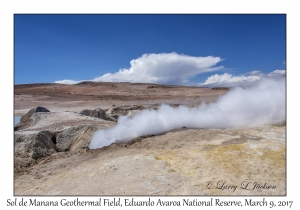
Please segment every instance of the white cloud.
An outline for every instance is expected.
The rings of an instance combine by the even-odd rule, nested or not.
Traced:
[[[53,82],[55,83],[68,84],[76,84],[82,81],[77,81],[65,79],[66,80],[61,80]]]
[[[244,76],[246,75],[240,76],[234,76],[230,74],[226,73],[223,74],[219,75],[220,74],[216,74],[209,77],[207,79],[205,82],[200,84],[202,86],[207,86],[205,85],[212,86],[238,86],[239,84],[252,83],[261,79],[260,78],[259,76]]]
[[[269,73],[268,76],[271,77],[278,77],[285,76],[286,75],[286,71],[284,70],[276,70],[274,71]]]
[[[200,57],[190,56],[181,54],[174,53],[145,54],[138,58],[131,61],[130,64],[130,68],[126,69],[121,69],[115,73],[108,73],[89,81],[106,82],[138,82],[147,83],[170,84],[184,85],[189,84],[189,79],[201,73],[214,71],[222,69],[224,67],[220,66],[216,67],[216,64],[221,61],[221,57],[206,56],[208,57]],[[64,84],[78,83],[79,81],[64,80],[60,80],[55,83],[66,83]]]
[[[254,75],[258,75],[261,74],[261,71],[257,70],[254,70],[252,71],[246,74]]]
[[[208,56],[206,57],[197,57],[174,53],[145,54],[138,58],[130,61],[130,68],[126,69],[127,68],[121,69],[115,73],[108,73],[91,80],[87,80],[85,81],[104,82],[124,82],[147,83],[165,84],[184,85],[192,85],[190,79],[202,73],[217,71],[224,68],[221,66],[215,66],[223,60],[219,57]],[[243,86],[243,87],[248,86],[264,78],[278,78],[285,77],[285,70],[278,70],[265,74],[258,70],[254,70],[241,75],[233,75],[228,73],[220,74],[215,74],[207,78],[205,82],[197,84],[200,86],[222,86],[226,87]],[[64,80],[55,81],[55,83],[74,84],[84,81],[82,80],[78,81],[66,79]]]
[[[199,86],[219,86],[228,87],[241,86],[243,87],[251,85],[255,83],[263,78],[275,78],[273,79],[285,77],[286,71],[284,70],[276,70],[267,74],[264,74],[257,70],[253,70],[255,71],[250,72],[245,75],[243,75],[235,76],[227,73],[221,74],[216,74],[209,77],[207,79],[204,83],[200,83]]]
[[[196,57],[184,55],[180,55],[176,53],[162,53],[160,54],[145,54],[141,57],[130,62],[131,66],[129,69],[122,69],[118,72],[113,74],[109,73],[102,76],[94,79],[93,81],[118,82],[136,82],[153,83],[176,84],[183,84],[187,83],[189,79],[201,73],[218,70],[223,67],[212,67],[222,60],[218,57],[207,56],[209,57]]]

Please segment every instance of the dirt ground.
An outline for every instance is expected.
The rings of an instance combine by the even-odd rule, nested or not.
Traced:
[[[91,109],[100,108],[105,109],[127,105],[146,105],[167,103],[165,104],[178,104],[190,106],[196,106],[204,102],[208,103],[216,100],[221,95],[229,91],[224,89],[213,90],[209,88],[186,87],[136,83],[105,83],[83,82],[75,85],[53,84],[37,84],[15,85],[14,94],[14,105],[15,115],[22,115],[32,108],[38,106],[42,106],[54,112],[67,111],[76,111],[78,112],[84,109]]]
[[[92,150],[85,148],[69,151],[55,153],[20,172],[15,172],[14,195],[163,195],[286,195],[286,172],[285,125],[278,126],[274,125],[248,129],[189,129],[185,128],[164,133],[160,135],[141,137],[125,143],[113,144],[102,149]],[[105,121],[96,119],[75,117],[76,113],[84,109],[94,109],[99,108],[108,110],[115,107],[138,105],[149,107],[164,103],[174,105],[196,106],[204,102],[208,103],[216,100],[219,96],[229,92],[225,89],[219,89],[184,87],[148,84],[114,83],[99,83],[86,82],[75,85],[49,84],[15,85],[15,115],[23,115],[29,110],[37,106],[43,106],[55,113],[46,115],[26,130],[15,131],[19,133],[32,132],[48,129],[58,129],[83,123],[90,124],[105,123]],[[58,125],[54,119],[65,119],[63,125]],[[107,127],[114,126],[115,122],[108,122]]]

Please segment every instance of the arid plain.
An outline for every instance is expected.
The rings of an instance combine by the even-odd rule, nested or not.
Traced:
[[[226,88],[209,88],[189,87],[136,83],[115,83],[83,82],[75,85],[53,84],[37,84],[15,85],[14,90],[14,116],[26,116],[15,126],[14,137],[14,195],[170,195],[286,195],[286,125],[271,125],[246,129],[193,129],[184,127],[157,135],[142,136],[127,142],[119,142],[100,149],[90,150],[88,146],[95,130],[106,129],[116,125],[119,116],[126,115],[131,117],[142,110],[147,109],[156,110],[162,104],[169,104],[175,108],[181,105],[191,107],[196,107],[203,103],[215,102],[219,96],[226,94],[230,90]],[[27,112],[39,106],[47,108],[50,112]],[[90,113],[97,113],[97,117]]]

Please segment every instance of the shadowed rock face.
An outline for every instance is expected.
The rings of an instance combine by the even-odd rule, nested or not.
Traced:
[[[33,159],[38,159],[43,157],[48,156],[56,152],[56,147],[52,140],[52,139],[54,136],[54,134],[50,132],[46,131],[42,131],[35,135],[34,135],[32,143],[32,148],[28,148],[33,150],[29,153]]]
[[[35,113],[38,112],[51,112],[49,110],[43,107],[38,106],[38,107],[35,108]]]

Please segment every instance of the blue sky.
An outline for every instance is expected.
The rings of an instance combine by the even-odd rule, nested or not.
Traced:
[[[211,76],[218,74],[219,77],[210,78],[212,82],[232,81],[233,77],[237,82],[242,76],[244,81],[259,75],[267,75],[276,70],[284,70],[286,58],[286,15],[164,15],[21,15],[14,15],[14,84],[35,83],[44,83],[67,80],[76,81],[88,80],[101,81],[122,81],[163,83],[191,85],[204,83]],[[122,73],[117,73],[121,69],[126,70]],[[135,59],[134,67],[130,62]],[[201,56],[204,60],[199,60]],[[204,62],[199,67],[199,63]],[[102,76],[109,73],[110,75]]]

